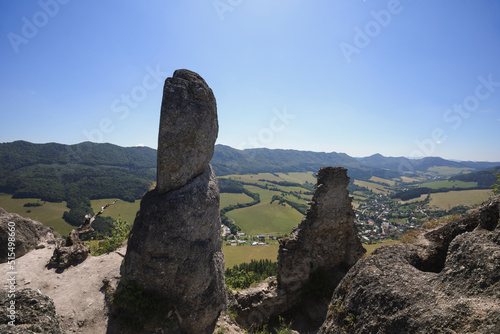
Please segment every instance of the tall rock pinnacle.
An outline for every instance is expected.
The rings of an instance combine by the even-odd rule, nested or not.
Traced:
[[[321,270],[331,277],[332,286],[336,285],[348,271],[365,252],[357,235],[357,230],[354,224],[355,216],[347,188],[349,181],[347,174],[347,169],[340,167],[322,167],[317,174],[317,183],[310,208],[301,222],[292,232],[290,238],[283,240],[280,244],[278,259],[278,277],[279,287],[289,293],[296,293],[309,281],[312,273],[317,270]]]
[[[218,125],[216,101],[213,92],[201,76],[188,70],[183,69],[174,71],[174,76],[165,80],[161,110],[158,146],[157,189],[160,194],[182,187],[190,180],[199,175],[207,168],[214,152],[214,146],[218,133]]]
[[[125,278],[166,301],[173,308],[169,314],[175,314],[181,331],[187,333],[211,333],[220,312],[226,305],[224,274],[224,261],[219,210],[219,187],[210,164],[218,129],[216,102],[212,91],[199,75],[187,70],[177,70],[172,78],[166,79],[161,110],[158,150],[157,188],[144,195],[129,239],[124,269]]]

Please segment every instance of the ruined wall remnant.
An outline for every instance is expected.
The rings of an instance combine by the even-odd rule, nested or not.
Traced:
[[[310,280],[311,274],[318,270],[330,277],[332,285],[336,285],[353,265],[361,258],[365,251],[357,235],[357,230],[354,223],[355,216],[347,188],[349,181],[347,174],[347,169],[340,167],[322,167],[317,174],[317,185],[312,199],[310,208],[301,222],[292,232],[290,238],[284,240],[280,243],[278,259],[278,281],[279,287],[289,293],[296,293]]]
[[[297,312],[303,312],[301,319],[294,319],[296,324],[303,322],[304,332],[317,329],[325,319],[328,305],[323,300],[330,297],[334,289],[349,269],[361,258],[365,251],[360,242],[354,222],[354,213],[347,188],[349,181],[346,168],[337,167],[322,167],[317,174],[317,183],[310,208],[303,219],[292,232],[290,238],[281,239],[278,256],[278,271],[277,284],[263,283],[256,287],[233,293],[237,303],[231,307],[238,313],[236,321],[246,328],[255,328],[294,307]],[[318,296],[323,292],[317,290],[323,290],[329,296]]]
[[[225,308],[226,302],[224,275],[224,262],[220,229],[219,200],[218,184],[209,162],[212,156],[214,143],[218,132],[216,104],[212,91],[199,75],[187,70],[177,70],[172,78],[168,78],[165,82],[161,113],[158,149],[158,186],[144,196],[129,239],[123,275],[143,288],[160,296],[174,307],[181,330],[188,333],[209,333],[214,326],[220,311]]]

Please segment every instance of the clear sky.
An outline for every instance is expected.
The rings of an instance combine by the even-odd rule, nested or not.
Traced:
[[[199,73],[211,87],[217,99],[220,130],[217,142],[237,148],[263,147],[346,153],[352,156],[366,156],[378,153],[388,156],[440,156],[448,159],[500,161],[500,2],[495,0],[314,0],[147,0],[143,1],[105,0],[46,0],[34,1],[0,0],[0,142],[23,140],[39,143],[52,142],[72,144],[84,141],[107,142],[123,146],[143,145],[156,148],[163,81],[179,68],[186,68]]]

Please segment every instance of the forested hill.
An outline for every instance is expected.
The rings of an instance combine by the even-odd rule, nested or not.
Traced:
[[[16,141],[9,143],[0,143],[0,192],[9,193],[18,198],[34,197],[49,201],[60,201],[76,198],[98,199],[103,198],[118,198],[129,201],[140,199],[156,179],[156,150],[145,147],[122,147],[115,145],[86,142],[74,145],[66,145],[54,143],[35,144],[24,141]],[[403,158],[384,157],[378,154],[364,158],[355,158],[343,153],[329,153],[305,151],[261,148],[240,150],[223,145],[216,145],[214,155],[211,162],[217,176],[236,174],[318,171],[322,166],[339,166],[347,168],[351,179],[365,180],[375,176],[386,178],[399,177],[401,163],[406,164],[410,163],[418,170],[425,170],[432,166],[465,167],[470,171],[480,170],[500,164],[487,162],[460,162],[450,161],[439,158],[426,158],[414,161]]]
[[[0,192],[5,192],[13,195],[18,198],[34,197],[49,201],[61,201],[76,197],[93,199],[114,197],[129,201],[141,198],[156,178],[156,150],[145,147],[134,147],[126,148],[110,144],[99,144],[87,142],[74,145],[66,145],[54,143],[42,144],[35,144],[23,141],[17,141],[10,143],[0,143]]]
[[[396,177],[400,175],[395,171],[390,171],[372,167],[365,165],[356,159],[344,153],[330,153],[306,151],[261,148],[240,150],[224,145],[216,145],[214,154],[211,163],[217,176],[236,174],[262,173],[267,172],[273,173],[280,172],[296,172],[315,171],[324,166],[339,166],[347,168],[350,177],[356,179],[368,179],[372,176],[387,177]]]
[[[489,188],[498,181],[496,175],[496,174],[500,173],[500,166],[490,168],[476,172],[472,173],[454,176],[449,179],[451,180],[455,180],[467,182],[477,182],[479,188]]]
[[[427,171],[429,168],[436,167],[468,168],[474,170],[480,170],[494,167],[500,165],[500,162],[484,162],[462,161],[454,161],[448,160],[438,157],[427,157],[420,159],[410,159],[403,157],[386,157],[379,154],[374,154],[374,155],[357,159],[358,161],[367,166],[377,168],[386,169],[403,172],[414,171]]]

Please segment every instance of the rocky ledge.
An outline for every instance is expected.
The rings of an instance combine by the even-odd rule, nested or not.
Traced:
[[[337,287],[333,295],[326,320],[318,333],[500,333],[500,196],[496,196],[483,203],[479,209],[466,216],[447,222],[443,222],[432,228],[422,232],[411,242],[379,248],[370,256],[362,259],[350,270]]]

